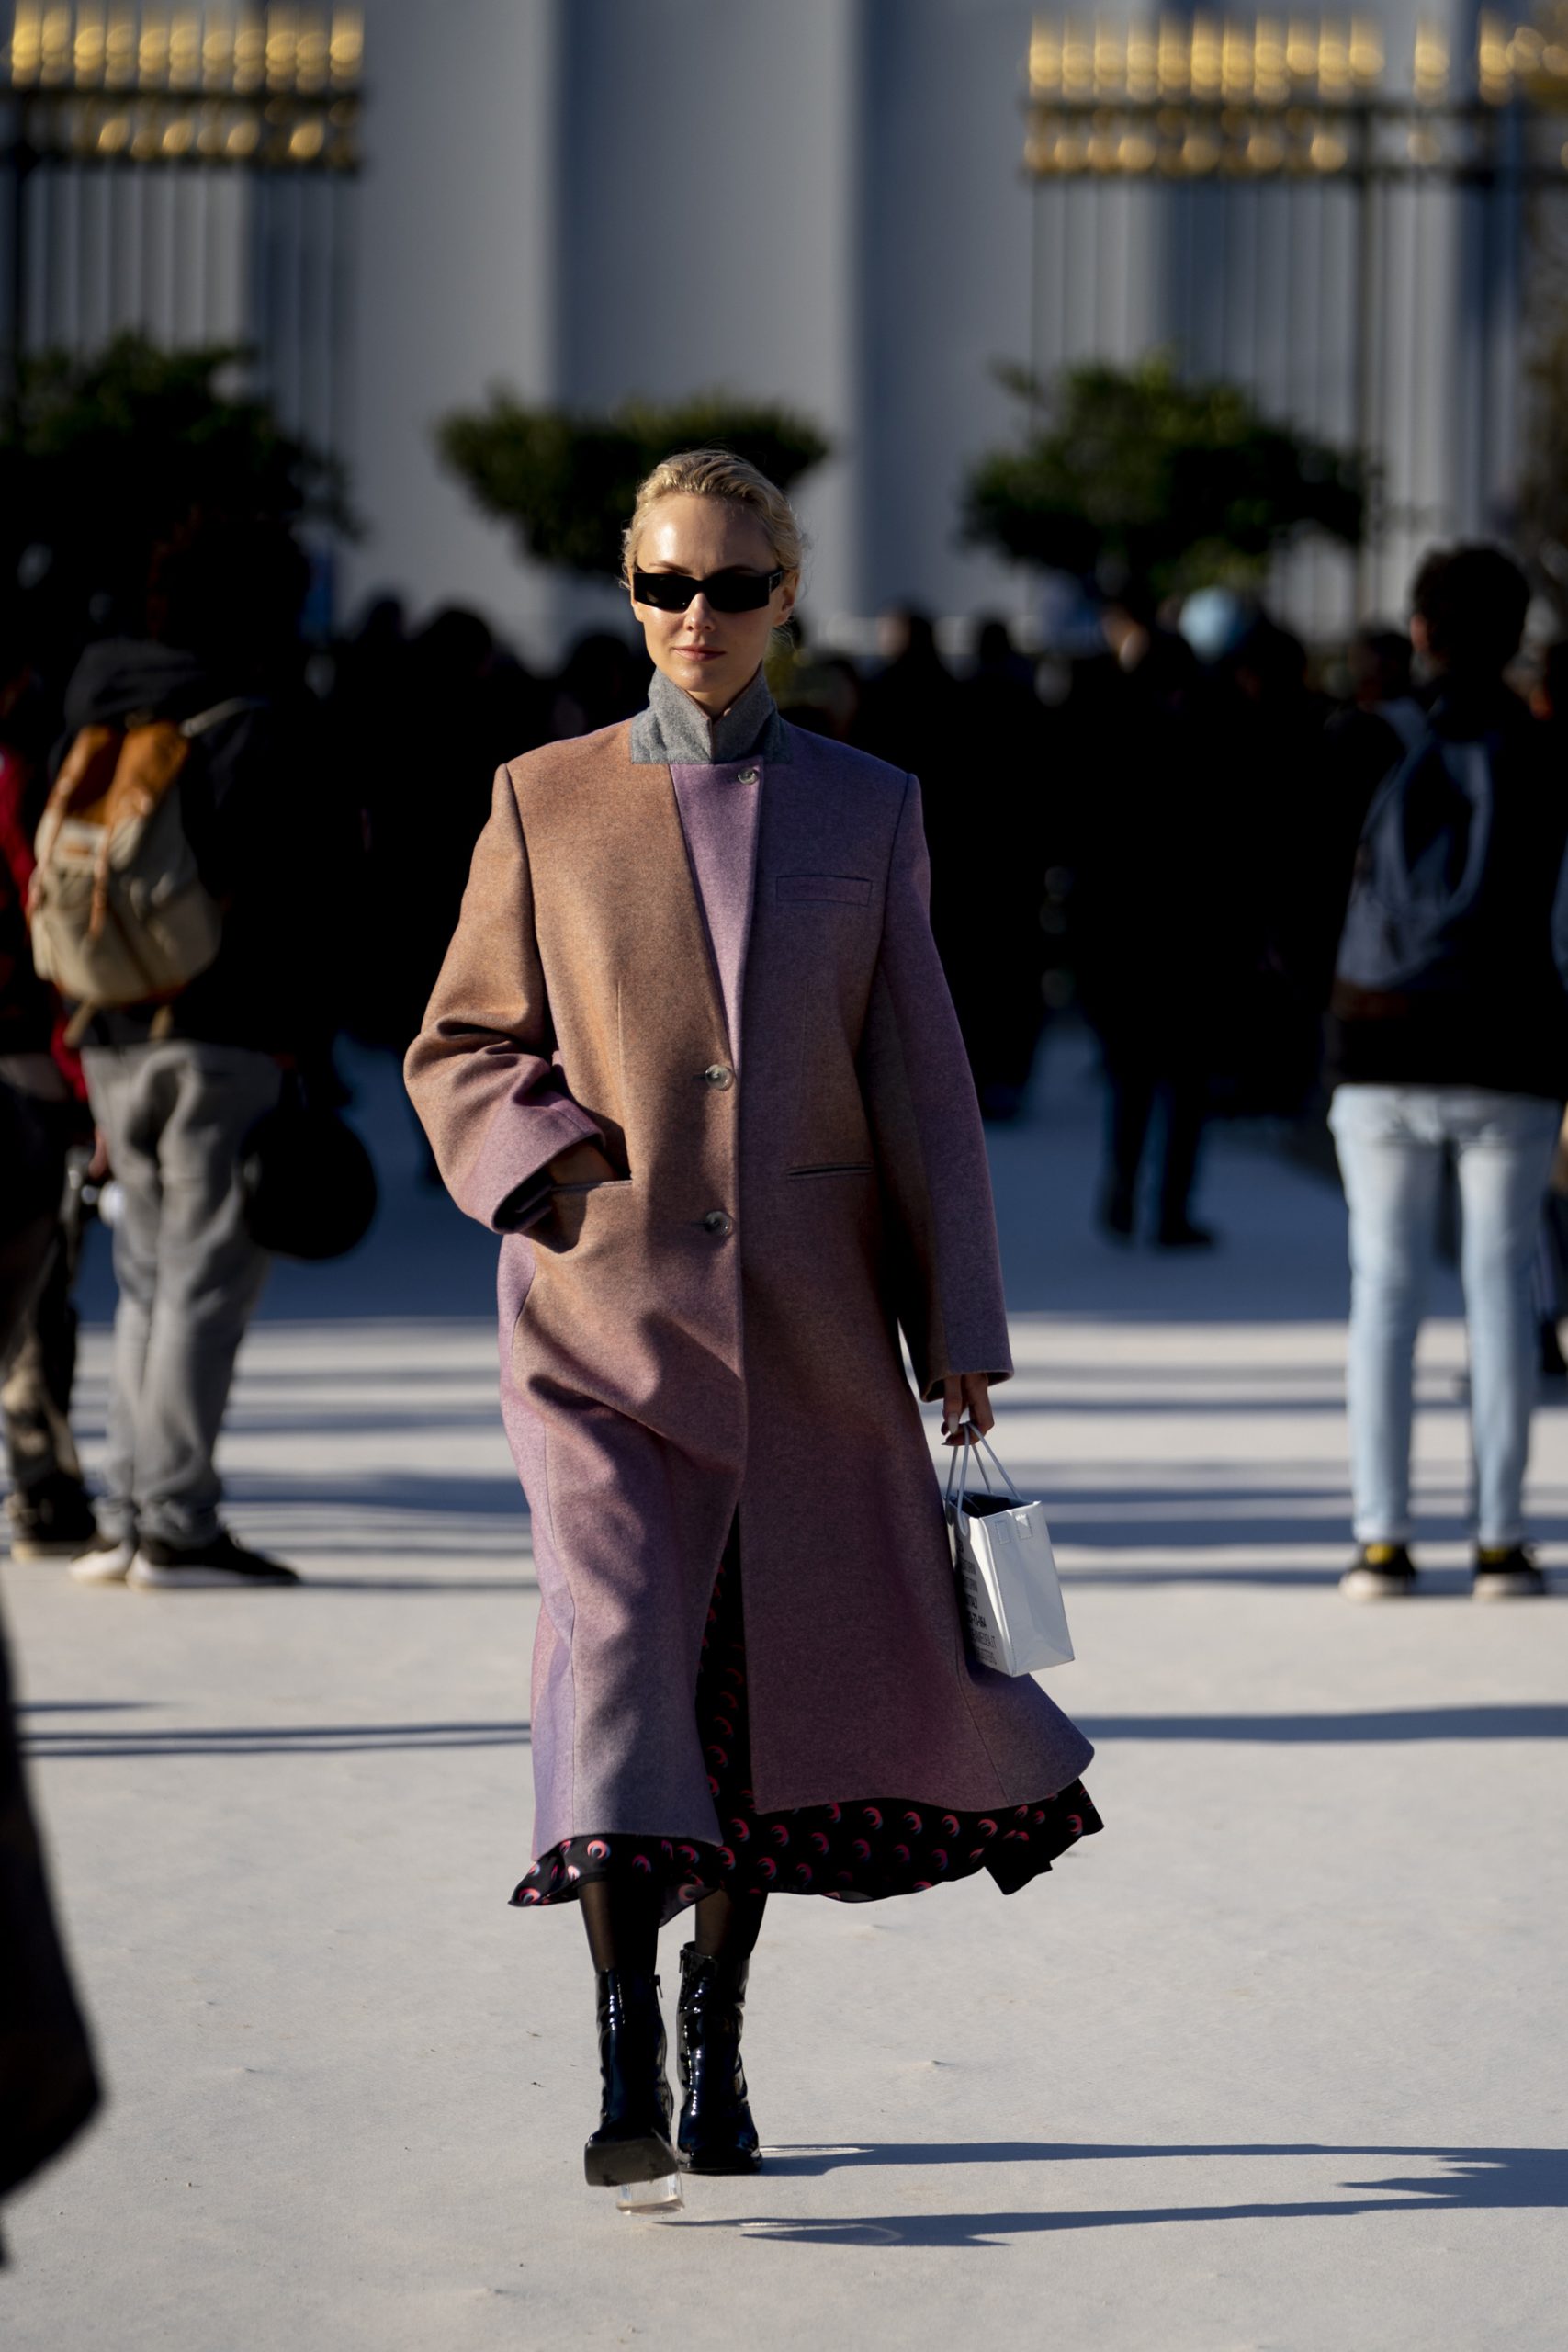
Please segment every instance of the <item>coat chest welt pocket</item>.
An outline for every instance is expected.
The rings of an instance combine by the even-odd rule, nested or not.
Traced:
[[[869,877],[836,875],[795,874],[777,876],[775,883],[776,901],[787,904],[832,904],[864,907],[871,903],[873,885]]]

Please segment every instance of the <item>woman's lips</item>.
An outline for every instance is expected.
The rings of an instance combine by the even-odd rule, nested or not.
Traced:
[[[674,650],[680,654],[689,659],[702,662],[716,660],[722,658],[722,650],[693,646],[679,646]]]

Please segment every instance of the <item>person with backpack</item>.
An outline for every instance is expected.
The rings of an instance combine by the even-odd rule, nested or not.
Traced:
[[[271,1263],[249,1228],[242,1164],[247,1136],[280,1102],[287,1070],[331,1036],[318,953],[331,928],[321,889],[333,831],[321,800],[304,715],[279,683],[305,583],[304,560],[285,531],[260,524],[196,525],[160,549],[152,569],[147,636],[90,645],[66,691],[66,748],[39,831],[30,908],[35,961],[71,1002],[92,1110],[123,1196],[113,1240],[118,1295],[115,1324],[106,1481],[96,1538],[72,1564],[78,1581],[172,1590],[295,1584],[295,1572],[241,1545],[221,1523],[215,1455],[240,1343]]]
[[[1409,1488],[1414,1356],[1447,1159],[1456,1167],[1463,1225],[1461,1264],[1469,1344],[1477,1528],[1472,1592],[1479,1600],[1540,1594],[1546,1582],[1526,1544],[1522,1498],[1536,1373],[1531,1263],[1568,1084],[1568,794],[1544,732],[1504,680],[1522,640],[1529,592],[1524,576],[1502,550],[1476,544],[1428,555],[1414,582],[1412,638],[1435,676],[1423,725],[1373,796],[1361,834],[1334,976],[1327,1035],[1330,1118],[1348,1203],[1352,1286],[1348,1386],[1357,1553],[1339,1587],[1352,1600],[1403,1597],[1416,1589]]]

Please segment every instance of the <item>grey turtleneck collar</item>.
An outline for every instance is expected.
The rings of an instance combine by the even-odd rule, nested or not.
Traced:
[[[753,755],[773,762],[789,760],[788,733],[774,704],[761,668],[730,708],[712,720],[695,702],[658,670],[650,684],[649,707],[632,721],[630,751],[634,764],[726,765]]]

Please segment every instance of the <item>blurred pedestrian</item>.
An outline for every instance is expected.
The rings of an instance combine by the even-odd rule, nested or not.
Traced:
[[[1210,704],[1217,725],[1210,757],[1211,775],[1228,795],[1231,836],[1222,854],[1228,909],[1223,918],[1232,957],[1232,982],[1224,991],[1230,1011],[1216,1037],[1221,1103],[1230,1115],[1294,1116],[1315,1093],[1320,1075],[1324,971],[1338,935],[1321,936],[1323,839],[1331,820],[1325,787],[1324,736],[1335,707],[1312,684],[1303,640],[1264,614],[1255,614],[1213,674]],[[1353,854],[1363,803],[1345,857]],[[1385,749],[1375,771],[1380,777],[1389,763]]]
[[[1414,647],[1407,632],[1382,625],[1366,625],[1355,633],[1347,650],[1351,710],[1379,721],[1396,735],[1404,748],[1409,749],[1425,729],[1425,708],[1416,690],[1413,673]]]
[[[94,2113],[99,2096],[86,2030],[72,1985],[52,1909],[37,1828],[28,1804],[14,1718],[6,1644],[0,1624],[0,2199],[8,2195],[62,2150]],[[56,1116],[58,1071],[50,1051],[55,1007],[34,974],[22,899],[10,857],[0,857],[0,1374],[12,1364],[30,1326],[51,1261],[61,1195],[62,1149]]]
[[[17,1559],[74,1555],[95,1534],[95,1523],[70,1423],[76,1354],[76,1314],[73,1297],[82,1241],[81,1187],[67,1185],[67,1165],[73,1151],[84,1163],[90,1155],[92,1134],[79,1058],[64,1043],[58,1002],[35,973],[23,911],[34,865],[32,842],[47,791],[46,748],[37,723],[38,697],[24,631],[0,610],[0,893],[4,896],[6,944],[0,955],[0,1075],[26,1098],[50,1162],[55,1214],[39,1272],[0,1374],[9,1477],[7,1502],[11,1552]]]
[[[28,1798],[16,1728],[6,1638],[0,1623],[0,2199],[6,2198],[62,2151],[93,2115],[100,2098],[87,2032],[74,1993],[51,1905],[41,1846]],[[25,1010],[8,989],[0,994],[0,1365],[14,1353],[46,1267],[59,1195],[56,1156],[35,1096],[12,1082],[14,1055],[28,1061],[39,1050]],[[27,956],[21,906],[0,868],[0,973]]]
[[[611,631],[592,631],[576,640],[553,690],[548,728],[536,741],[573,739],[633,717],[647,699],[647,663],[641,653],[620,636]],[[535,747],[532,741],[502,756],[518,756],[520,749]]]
[[[545,739],[542,692],[479,613],[446,605],[392,651],[389,620],[368,644],[358,642],[333,693],[330,718],[335,762],[343,775],[358,779],[368,863],[352,985],[351,1025],[363,1041],[403,1054],[417,1027],[454,924],[473,847],[484,822],[497,766]]]
[[[50,816],[107,790],[123,761],[177,759],[178,830],[168,841],[190,857],[217,921],[216,954],[177,993],[79,1012],[87,1092],[122,1198],[113,1239],[117,1284],[107,1455],[96,1539],[72,1566],[78,1580],[176,1590],[295,1583],[294,1572],[241,1545],[221,1523],[215,1453],[240,1343],[265,1284],[270,1260],[247,1229],[241,1159],[250,1129],[280,1102],[286,1068],[321,1059],[332,1036],[337,976],[333,940],[346,886],[341,809],[329,795],[297,669],[294,627],[308,573],[288,536],[257,525],[197,524],[158,551],[149,590],[149,634],[90,646],[66,693],[67,747]],[[48,821],[39,846],[39,880],[49,872]]]
[[[1109,1096],[1108,1163],[1098,1210],[1102,1228],[1118,1242],[1131,1238],[1137,1222],[1139,1183],[1157,1110],[1163,1118],[1153,1238],[1163,1249],[1211,1247],[1214,1235],[1191,1218],[1190,1204],[1235,960],[1235,819],[1217,726],[1195,657],[1183,639],[1159,623],[1153,601],[1131,589],[1104,614],[1108,652],[1078,667],[1066,709],[1072,802],[1072,917],[1080,1000],[1103,1049]]]
[[[33,968],[23,896],[9,858],[0,857],[0,1306],[4,1316],[0,1372],[8,1369],[48,1274],[63,1180],[64,1143],[55,1114],[64,1089],[51,1052],[54,1002]]]
[[[1537,1324],[1537,1368],[1542,1383],[1559,1384],[1568,1381],[1568,1362],[1562,1346],[1560,1326],[1568,1313],[1568,1118],[1564,1119],[1554,1151],[1534,1272],[1533,1295]]]
[[[955,771],[962,757],[961,700],[956,681],[940,656],[932,619],[916,607],[902,605],[889,607],[877,623],[881,664],[863,684],[855,725],[855,741],[889,764],[915,773],[912,763],[935,752],[942,765],[944,793],[957,790]],[[927,808],[928,836],[934,820]]]
[[[916,607],[899,604],[884,612],[878,626],[882,664],[863,684],[850,741],[893,767],[920,776],[924,828],[931,862],[931,922],[974,1073],[978,1040],[976,1004],[983,992],[983,967],[990,934],[986,907],[976,892],[976,865],[999,863],[995,836],[978,823],[973,787],[975,748],[966,738],[964,692],[941,656],[931,618]]]
[[[1461,1270],[1469,1344],[1477,1518],[1473,1590],[1478,1600],[1540,1594],[1545,1582],[1524,1541],[1523,1487],[1537,1365],[1530,1272],[1568,1084],[1568,797],[1544,732],[1503,679],[1520,645],[1529,593],[1518,567],[1495,547],[1462,546],[1428,556],[1415,580],[1413,637],[1435,674],[1424,729],[1377,791],[1367,819],[1336,969],[1328,1035],[1333,1129],[1349,1206],[1352,1283],[1348,1391],[1357,1554],[1340,1586],[1351,1599],[1402,1597],[1416,1589],[1410,1487],[1414,1358],[1446,1158],[1454,1160],[1462,1211]]]
[[[1017,1118],[1025,1102],[1044,1014],[1045,935],[1042,926],[1047,870],[1056,857],[1061,824],[1061,778],[1055,771],[1051,718],[1035,690],[1032,665],[1015,650],[1006,623],[992,617],[979,625],[973,673],[961,687],[961,722],[966,741],[985,763],[987,788],[984,808],[970,808],[966,822],[955,823],[947,849],[964,920],[956,933],[948,973],[984,1117],[998,1121]]]
[[[408,622],[402,599],[391,594],[378,594],[369,601],[353,631],[340,642],[333,660],[332,699],[343,705],[363,725],[388,724],[387,713],[407,674]]]
[[[772,1892],[872,1901],[987,1869],[1010,1892],[1099,1822],[1076,1779],[1089,1746],[1033,1682],[989,1673],[966,1658],[940,1499],[897,1330],[955,1444],[993,1425],[987,1385],[1010,1369],[983,1135],[928,922],[919,789],[910,775],[781,721],[761,669],[770,632],[792,609],[802,556],[797,521],[775,486],[727,452],[671,458],[643,483],[626,538],[627,585],[656,669],[648,707],[632,720],[507,768],[408,1080],[456,1199],[502,1239],[503,1413],[532,1508],[543,1606],[535,1666],[536,1858],[513,1898],[529,1906],[581,1903],[597,1980],[604,2104],[584,2157],[590,2184],[634,2184],[674,2172],[741,2173],[761,2164],[739,2050],[750,1957]],[[683,2104],[673,2143],[655,1962],[660,1922],[695,1904],[677,2013]]]
[[[856,665],[846,655],[827,653],[810,645],[797,611],[785,630],[777,633],[767,664],[768,681],[781,714],[789,723],[844,743],[852,740],[861,708],[862,683]]]

